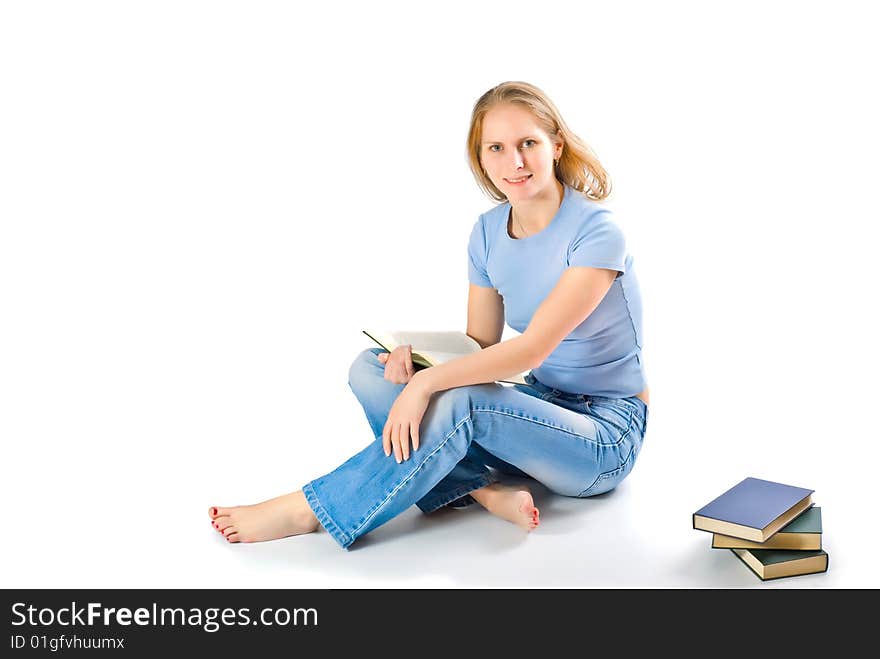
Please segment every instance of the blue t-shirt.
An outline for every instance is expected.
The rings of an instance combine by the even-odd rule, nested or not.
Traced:
[[[564,270],[570,266],[586,266],[617,270],[618,274],[610,289],[594,311],[568,335],[532,374],[541,383],[564,392],[621,398],[635,395],[647,387],[641,358],[642,340],[642,307],[640,291],[633,267],[633,258],[627,254],[624,235],[613,219],[611,211],[565,183],[563,200],[551,223],[543,231],[518,239],[512,238],[507,231],[511,205],[507,201],[481,215],[473,227],[468,246],[468,278],[472,284],[495,288],[503,298],[506,324],[520,333],[524,332],[537,308],[555,286]]]

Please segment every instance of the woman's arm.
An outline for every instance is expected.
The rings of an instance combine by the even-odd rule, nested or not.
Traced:
[[[475,340],[480,344],[481,348],[486,348],[499,342],[502,336],[504,323],[504,313],[503,298],[494,288],[479,286],[472,283],[469,286],[467,317],[467,329],[466,334]]]
[[[539,366],[567,335],[586,319],[599,304],[612,285],[618,271],[589,267],[569,267],[564,271],[557,284],[536,310],[525,332],[518,336],[485,348],[479,352],[464,356],[415,373],[409,384],[418,387],[429,394],[460,386],[492,382],[510,377]]]

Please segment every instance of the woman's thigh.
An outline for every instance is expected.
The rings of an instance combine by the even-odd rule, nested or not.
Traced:
[[[445,429],[452,433],[463,427],[470,438],[489,453],[541,482],[554,492],[569,496],[587,496],[601,475],[619,468],[623,463],[630,445],[625,431],[619,432],[602,418],[594,418],[576,408],[570,408],[515,386],[488,383],[454,388],[436,394],[422,421],[424,428]]]

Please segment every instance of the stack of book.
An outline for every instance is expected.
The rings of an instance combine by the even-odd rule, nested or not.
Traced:
[[[762,580],[825,572],[828,567],[828,555],[822,548],[821,508],[812,503],[812,490],[755,478],[748,477],[693,513],[693,529],[712,532],[712,549],[729,549],[735,555]]]

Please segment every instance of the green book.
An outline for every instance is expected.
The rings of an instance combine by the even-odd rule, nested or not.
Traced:
[[[711,548],[783,549],[788,550],[820,550],[822,534],[821,507],[813,506],[802,513],[792,521],[762,543],[720,534],[714,532]]]
[[[828,554],[823,550],[810,550],[806,551],[746,549],[735,548],[730,550],[762,580],[818,573],[827,571],[828,565]]]

